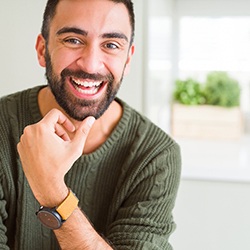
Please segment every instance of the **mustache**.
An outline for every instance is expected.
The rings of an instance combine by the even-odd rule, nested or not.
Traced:
[[[61,72],[61,76],[62,78],[71,77],[80,78],[84,79],[88,79],[96,81],[106,81],[110,82],[114,80],[114,78],[112,74],[103,75],[98,73],[94,74],[91,74],[81,70],[74,71],[69,69],[65,69]]]

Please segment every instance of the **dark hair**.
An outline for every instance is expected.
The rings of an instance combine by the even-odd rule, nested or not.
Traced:
[[[56,7],[60,0],[48,0],[46,5],[43,17],[42,29],[41,32],[45,40],[48,41],[49,36],[49,32],[50,24],[56,13]],[[131,28],[132,29],[131,42],[130,44],[132,44],[134,40],[135,32],[135,18],[133,2],[130,0],[108,0],[117,3],[123,3],[126,7],[129,13]]]

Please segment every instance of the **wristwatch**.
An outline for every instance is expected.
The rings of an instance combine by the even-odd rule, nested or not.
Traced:
[[[69,188],[69,192],[67,196],[64,200],[59,206],[52,208],[41,206],[40,207],[38,211],[36,213],[37,217],[44,226],[51,229],[59,229],[62,225],[69,217],[76,208],[78,205],[79,200],[78,199],[73,192]]]

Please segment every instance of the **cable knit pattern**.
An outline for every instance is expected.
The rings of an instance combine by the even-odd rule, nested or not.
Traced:
[[[179,184],[181,164],[180,151],[179,146],[169,136],[143,116],[131,108],[124,102],[117,98],[118,102],[123,106],[123,117],[106,142],[93,153],[79,157],[65,177],[66,184],[75,192],[79,199],[79,205],[91,222],[96,230],[114,245],[115,249],[127,249],[131,250],[150,249],[172,249],[168,239],[175,228],[172,213]],[[42,86],[40,86],[1,98],[0,103],[0,140],[1,144],[0,153],[0,249],[12,249],[29,250],[42,249],[46,250],[59,248],[53,232],[40,224],[36,218],[35,213],[39,206],[32,193],[23,172],[16,148],[19,139],[25,126],[38,122],[41,118],[37,101],[37,93]]]

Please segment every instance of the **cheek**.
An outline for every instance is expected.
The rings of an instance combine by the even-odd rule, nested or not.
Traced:
[[[51,54],[51,59],[54,71],[59,74],[66,68],[72,68],[73,64],[76,62],[77,58],[77,57],[76,53],[65,53],[65,51],[61,50],[56,50],[58,51],[53,51]]]
[[[120,80],[124,73],[125,68],[126,64],[126,60],[122,59],[116,59],[118,58],[111,60],[110,58],[107,62],[106,60],[106,67],[109,71],[114,77],[116,80]]]

